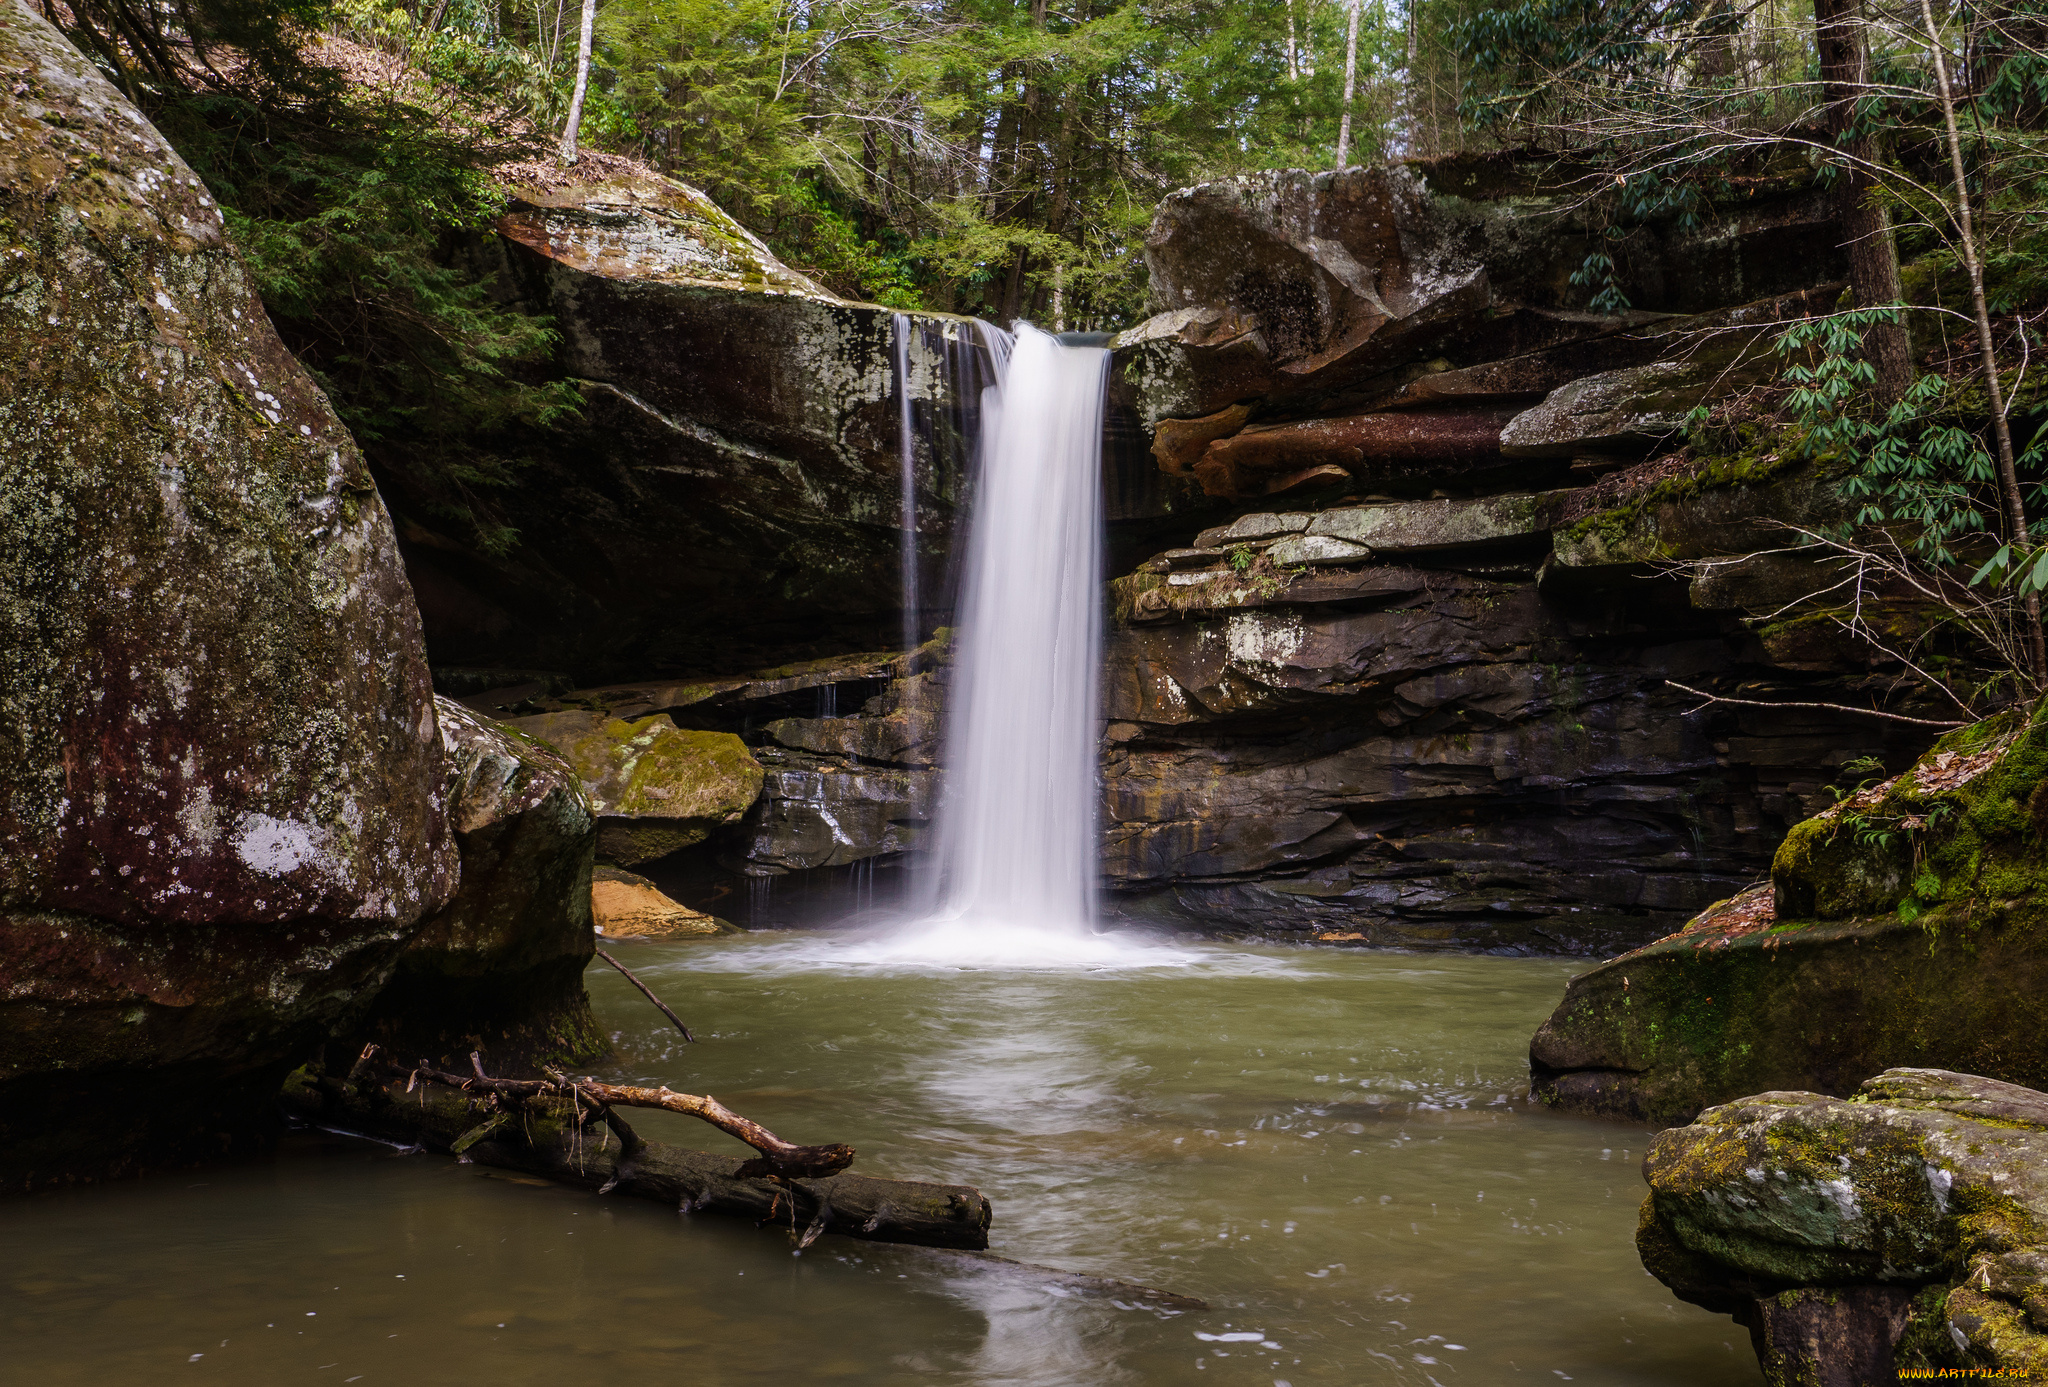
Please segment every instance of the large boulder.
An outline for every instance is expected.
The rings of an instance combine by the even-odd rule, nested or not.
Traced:
[[[1950,734],[1905,775],[1872,787],[1793,827],[1775,853],[1771,881],[1706,911],[1676,934],[1602,964],[1572,981],[1562,1002],[1531,1042],[1537,1094],[1562,1107],[1659,1122],[1682,1121],[1709,1105],[1767,1089],[1804,1089],[1843,1095],[1889,1066],[1910,1065],[1969,1070],[2009,1082],[2048,1087],[2048,906],[2038,814],[2048,776],[2048,727],[2015,712]]]
[[[488,1051],[495,1064],[573,1063],[597,1057],[608,1048],[593,1021],[581,976],[593,955],[592,869],[599,825],[577,773],[558,753],[534,739],[444,698],[436,701],[444,748],[444,788],[461,860],[460,886],[452,900],[428,920],[404,950],[356,1040],[374,1040],[405,1060],[423,1056],[463,1063],[474,1048]]]
[[[1648,362],[1680,344],[1652,340],[1676,318],[1715,314],[1840,280],[1845,265],[1829,199],[1805,172],[1748,185],[1707,224],[1687,232],[1670,220],[1631,228],[1631,251],[1617,266],[1628,312],[1591,313],[1572,275],[1603,242],[1566,170],[1505,154],[1326,171],[1270,170],[1183,189],[1162,200],[1146,237],[1154,316],[1115,339],[1124,378],[1146,421],[1195,418],[1247,399],[1314,413],[1343,396],[1401,408],[1444,392],[1412,389],[1417,380],[1486,366],[1497,379],[1460,383],[1458,394],[1538,397],[1578,376]]]
[[[408,937],[454,890],[458,864],[441,797],[441,747],[416,613],[385,512],[360,456],[319,390],[280,344],[203,184],[134,108],[42,18],[16,0],[0,10],[0,444],[0,699],[8,708],[0,741],[0,1186],[12,1188],[173,1163],[261,1142],[272,1092],[297,1054],[361,1010]]]
[[[1643,1167],[1650,1187],[1637,1240],[1647,1268],[1682,1298],[1734,1316],[1750,1327],[1767,1380],[1775,1387],[1853,1387],[1896,1382],[1900,1368],[1949,1368],[2034,1381],[2048,1372],[2048,1094],[1972,1075],[1922,1068],[1891,1068],[1866,1082],[1847,1102],[1812,1092],[1768,1092],[1707,1110],[1693,1125],[1666,1130],[1653,1139]]]

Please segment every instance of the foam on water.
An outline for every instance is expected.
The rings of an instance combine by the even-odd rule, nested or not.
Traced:
[[[1096,737],[1102,568],[1101,437],[1109,353],[1100,347],[1072,347],[1021,324],[999,386],[983,403],[981,447],[957,627],[959,634],[948,704],[946,787],[938,818],[934,869],[916,919],[890,937],[870,941],[864,948],[906,960],[994,966],[1100,965],[1136,961],[1144,946],[1096,934]]]

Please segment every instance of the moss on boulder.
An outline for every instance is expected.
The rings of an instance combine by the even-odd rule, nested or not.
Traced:
[[[11,0],[0,11],[0,389],[0,863],[0,1188],[160,1167],[261,1145],[271,1128],[270,1095],[304,1050],[361,1011],[404,942],[454,889],[458,861],[440,796],[441,750],[418,619],[387,516],[356,448],[316,385],[278,340],[206,188],[147,121],[39,14]]]
[[[596,712],[568,711],[515,720],[509,725],[558,749],[582,780],[599,819],[599,855],[609,863],[629,867],[704,841],[718,827],[737,823],[761,795],[764,772],[740,738],[730,733],[677,728],[667,713],[627,721]]]
[[[2031,1381],[2048,1372],[2048,1094],[1971,1075],[1931,1069],[1893,1068],[1868,1081],[1847,1101],[1807,1092],[1768,1092],[1708,1110],[1692,1125],[1664,1131],[1652,1142],[1644,1167],[1650,1187],[1638,1239],[1646,1267],[1684,1298],[1734,1315],[1753,1327],[1769,1381],[1775,1384],[1891,1380],[1889,1369],[1924,1366],[2001,1370]],[[1838,1369],[1851,1357],[1881,1371],[1878,1376],[1847,1378]],[[1836,1331],[1833,1343],[1807,1331],[1819,1321]]]

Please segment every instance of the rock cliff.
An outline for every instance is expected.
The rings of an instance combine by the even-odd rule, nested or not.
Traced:
[[[1103,873],[1125,918],[1359,943],[1517,950],[1609,951],[1654,937],[1762,873],[1785,830],[1817,808],[1845,760],[1912,755],[1926,735],[1828,713],[1716,708],[1669,684],[1857,704],[1876,661],[1845,642],[1804,642],[1771,613],[1820,586],[1807,566],[1755,558],[1687,574],[1680,562],[1784,547],[1786,523],[1824,524],[1842,512],[1825,470],[1758,448],[1717,457],[1696,446],[1674,467],[1688,410],[1766,377],[1771,327],[1833,301],[1840,264],[1828,203],[1799,176],[1750,187],[1694,231],[1656,225],[1621,274],[1634,309],[1591,313],[1570,282],[1593,234],[1567,202],[1536,190],[1536,166],[1492,156],[1322,174],[1274,172],[1186,190],[1161,205],[1147,243],[1157,315],[1115,339],[1120,387],[1154,428],[1157,467],[1230,509],[1116,580],[1105,678],[1107,829]]]
[[[1570,279],[1595,234],[1529,163],[1493,157],[1318,174],[1263,174],[1177,193],[1160,208],[1148,245],[1157,315],[1114,341],[1116,418],[1146,421],[1151,455],[1111,447],[1113,615],[1104,670],[1105,877],[1113,916],[1133,922],[1360,944],[1607,953],[1653,939],[1761,875],[1785,830],[1821,807],[1842,763],[1873,755],[1899,765],[1925,747],[1926,732],[1832,713],[1714,707],[1668,682],[1771,700],[1870,703],[1883,663],[1808,610],[1779,610],[1819,586],[1815,565],[1778,556],[1788,523],[1826,523],[1845,514],[1826,471],[1743,439],[1693,446],[1682,432],[1690,410],[1768,377],[1775,328],[1835,300],[1841,266],[1831,205],[1801,171],[1751,181],[1694,230],[1652,225],[1617,273],[1636,308],[1594,314]],[[566,314],[587,396],[629,441],[666,414],[657,446],[607,441],[576,465],[632,503],[555,528],[613,576],[528,602],[472,564],[473,591],[537,611],[573,589],[608,609],[592,631],[640,623],[639,668],[678,676],[573,692],[540,682],[479,704],[531,713],[572,707],[741,735],[764,770],[764,791],[742,822],[697,853],[688,900],[738,917],[731,875],[826,878],[898,862],[917,845],[934,796],[945,658],[844,655],[714,679],[684,675],[744,669],[753,634],[804,627],[850,649],[893,632],[896,448],[883,313],[824,300],[727,233],[693,229],[713,215],[675,188],[580,189],[515,213],[506,228],[510,270]],[[959,433],[970,417],[933,353],[965,326],[935,319],[909,373],[914,407]],[[958,482],[929,435],[919,456],[920,524],[936,582]],[[547,647],[477,625],[475,664],[547,663]],[[694,325],[711,315],[764,327],[703,356]],[[571,517],[593,492],[566,474],[536,488],[537,501]],[[409,548],[432,626],[445,560]],[[797,357],[829,339],[839,364]],[[796,377],[819,382],[798,411]]]
[[[283,1069],[366,1002],[415,926],[450,897],[458,867],[441,791],[441,745],[415,608],[386,514],[359,454],[318,389],[278,341],[203,185],[133,107],[38,14],[11,0],[0,11],[0,393],[0,699],[8,709],[0,742],[0,1187],[32,1185],[235,1151],[258,1139]]]

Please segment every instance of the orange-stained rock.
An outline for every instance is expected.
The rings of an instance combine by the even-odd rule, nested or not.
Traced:
[[[1183,477],[1192,475],[1193,468],[1205,448],[1217,439],[1226,438],[1243,427],[1252,412],[1249,405],[1237,404],[1198,419],[1162,419],[1155,427],[1152,451],[1161,471],[1170,476]]]
[[[589,908],[599,934],[609,939],[632,938],[660,939],[713,936],[733,932],[733,927],[721,919],[686,907],[666,896],[651,881],[616,869],[600,868],[592,883]]]

